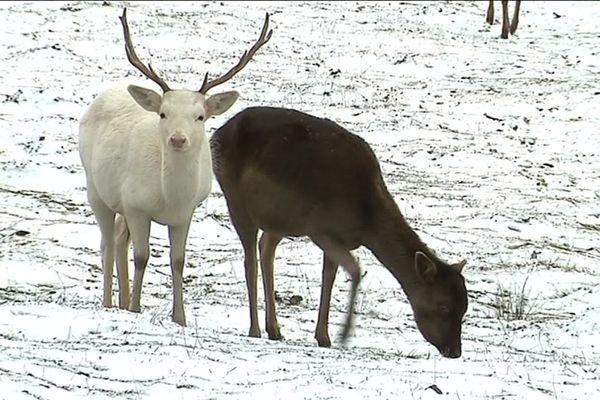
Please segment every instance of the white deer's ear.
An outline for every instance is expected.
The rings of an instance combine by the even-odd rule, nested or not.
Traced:
[[[158,115],[162,101],[162,96],[150,89],[149,89],[134,85],[130,85],[126,88],[135,101],[143,108],[148,111],[157,113]]]
[[[424,283],[432,283],[435,279],[436,274],[437,276],[437,267],[433,261],[423,253],[419,251],[416,251],[414,260],[415,262],[415,267],[417,275]]]
[[[206,117],[214,116],[215,115],[219,115],[228,110],[235,102],[239,98],[239,93],[236,91],[229,91],[213,95],[207,98],[206,103]]]

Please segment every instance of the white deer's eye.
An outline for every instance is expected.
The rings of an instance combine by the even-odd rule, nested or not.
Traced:
[[[204,116],[201,115],[197,117],[196,120],[197,121],[202,121],[204,120]]]
[[[159,115],[161,119],[165,119],[166,117],[167,116],[163,113],[160,113]]]

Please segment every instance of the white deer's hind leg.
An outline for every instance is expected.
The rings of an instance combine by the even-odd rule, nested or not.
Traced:
[[[149,242],[150,226],[151,220],[142,215],[127,213],[127,222],[133,243],[134,253],[134,274],[133,285],[129,310],[133,312],[140,312],[141,292],[143,277],[149,257]]]
[[[113,241],[115,213],[102,202],[97,195],[92,184],[88,183],[88,200],[100,229],[101,233],[101,255],[103,275],[103,307],[112,307],[112,288],[113,270],[115,254],[114,241]]]
[[[173,321],[183,326],[186,326],[186,321],[183,302],[183,271],[185,260],[185,252],[186,242],[190,225],[189,223],[184,226],[169,226],[170,250],[170,258],[172,274],[173,296],[173,306],[172,317]]]
[[[115,224],[115,238],[116,258],[117,272],[119,287],[119,308],[124,309],[128,309],[130,300],[129,280],[128,271],[128,252],[130,241],[130,233],[125,219],[122,215],[118,215]]]

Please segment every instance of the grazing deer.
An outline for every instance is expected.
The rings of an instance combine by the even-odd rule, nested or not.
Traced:
[[[200,90],[172,90],[155,72],[150,65],[146,66],[136,55],[130,36],[125,9],[120,19],[123,27],[126,54],[131,64],[162,89],[163,96],[150,89],[132,85],[109,89],[99,94],[81,119],[79,134],[79,150],[86,176],[88,200],[101,230],[101,247],[104,282],[103,303],[105,307],[112,307],[112,289],[113,267],[116,252],[119,289],[119,307],[139,313],[143,275],[149,258],[149,238],[151,221],[168,226],[170,245],[170,260],[173,282],[173,320],[180,325],[186,325],[183,303],[182,277],[187,236],[194,209],[210,194],[212,179],[212,162],[208,139],[205,133],[205,122],[212,116],[221,114],[231,107],[239,96],[234,90],[206,97],[208,90],[227,81],[244,68],[259,48],[269,41],[273,30],[267,33],[269,18],[267,13],[261,34],[252,48],[243,54],[238,63],[221,77],[208,81],[207,73]],[[127,258],[129,239],[133,242],[135,271],[130,302]]]
[[[258,247],[266,302],[266,330],[270,339],[281,339],[275,308],[273,266],[276,247],[284,236],[307,236],[324,251],[320,305],[315,336],[319,346],[329,347],[328,321],[331,292],[338,266],[342,266],[352,279],[348,312],[341,340],[346,341],[352,323],[354,302],[361,275],[359,266],[350,251],[362,245],[367,247],[401,284],[411,304],[418,327],[425,338],[445,356],[455,358],[461,355],[461,323],[467,308],[467,293],[461,272],[466,262],[449,264],[439,259],[419,238],[403,217],[384,182],[377,158],[366,142],[333,122],[290,109],[262,107],[244,109],[215,131],[210,142],[213,155],[213,169],[226,199],[231,220],[242,242],[250,311],[250,337],[261,337],[257,311],[257,232],[263,230]]]
[[[501,38],[506,39],[508,38],[509,26],[508,0],[501,0],[503,17],[502,21],[502,25]],[[518,20],[521,0],[516,0],[512,23],[510,23],[510,33],[513,34],[515,33],[518,25]],[[486,21],[492,26],[494,19],[494,9],[493,0],[489,0],[489,3],[487,12]]]

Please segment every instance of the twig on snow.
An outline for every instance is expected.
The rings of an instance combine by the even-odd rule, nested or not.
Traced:
[[[494,120],[492,121],[502,122],[505,120],[503,119],[491,116],[486,113],[484,113],[484,116],[489,119]]]

